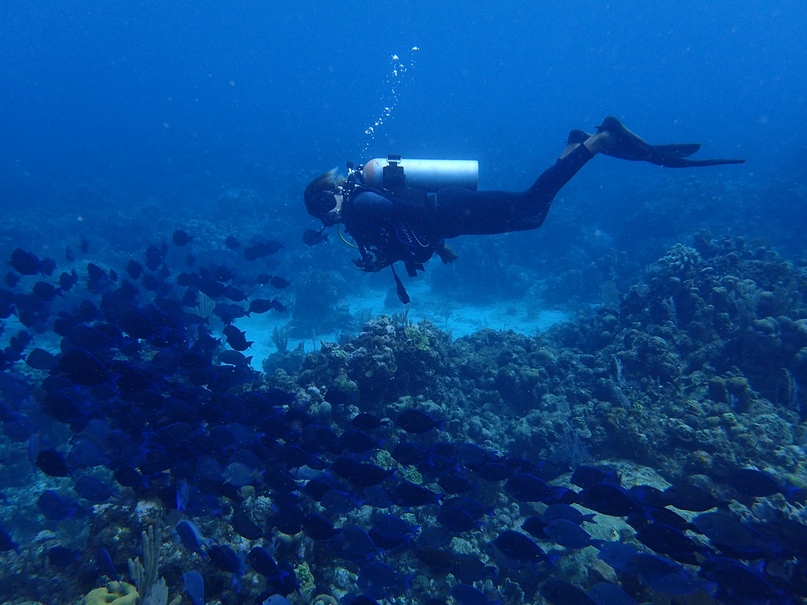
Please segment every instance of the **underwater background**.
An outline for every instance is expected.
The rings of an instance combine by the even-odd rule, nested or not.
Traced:
[[[0,601],[11,603],[156,603],[429,604],[801,603],[807,600],[807,300],[805,142],[807,115],[807,5],[797,2],[558,3],[84,2],[0,4],[0,256],[4,263],[0,291]],[[350,261],[357,255],[332,228],[327,241],[306,246],[301,235],[321,226],[305,212],[301,193],[310,180],[328,169],[384,156],[479,160],[481,189],[523,190],[559,155],[571,128],[591,131],[609,114],[652,143],[701,142],[703,157],[744,158],[746,164],[679,170],[597,156],[558,195],[544,225],[536,231],[450,240],[459,257],[451,266],[432,260],[423,276],[404,280],[413,302],[401,305],[389,272],[364,275]]]

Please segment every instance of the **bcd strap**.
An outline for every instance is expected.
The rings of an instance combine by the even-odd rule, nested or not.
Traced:
[[[399,299],[404,305],[408,305],[411,301],[411,300],[402,282],[398,276],[395,270],[394,265],[390,265],[394,278],[396,285],[396,292]]]

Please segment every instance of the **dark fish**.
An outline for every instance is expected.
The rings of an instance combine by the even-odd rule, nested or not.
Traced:
[[[311,539],[315,541],[322,541],[330,539],[340,531],[335,529],[333,524],[321,515],[314,513],[309,513],[305,515],[302,524],[303,532]]]
[[[19,274],[12,271],[6,273],[5,279],[5,283],[11,288],[15,287],[19,283],[20,279]]]
[[[570,480],[572,484],[584,489],[600,483],[609,483],[615,485],[620,485],[620,478],[618,472],[614,469],[604,466],[590,466],[585,465],[577,467],[574,471]]]
[[[204,592],[204,580],[201,574],[197,571],[193,570],[184,573],[182,577],[185,589],[193,604],[194,605],[205,605]]]
[[[765,541],[748,525],[729,513],[721,511],[703,513],[695,517],[692,521],[692,525],[709,538],[711,544],[725,554],[736,558],[749,559],[755,559],[762,558],[765,554],[763,548]]]
[[[557,605],[598,605],[595,601],[584,592],[572,584],[562,580],[554,579],[550,579],[541,585],[540,590],[541,595],[550,603]]]
[[[376,416],[368,412],[362,412],[354,416],[350,421],[351,425],[360,430],[365,431],[376,429],[384,423]]]
[[[115,490],[105,483],[93,477],[84,475],[75,482],[74,489],[80,496],[89,501],[96,504],[102,503],[106,501],[115,494]]]
[[[42,370],[49,370],[55,367],[58,363],[52,354],[40,348],[35,348],[31,350],[26,358],[26,364],[33,369]]]
[[[37,455],[35,461],[35,465],[48,476],[57,477],[66,477],[69,473],[69,469],[65,457],[54,448],[41,450]]]
[[[17,248],[12,253],[9,262],[16,271],[22,275],[37,275],[40,271],[40,261],[36,254]]]
[[[142,339],[151,339],[159,330],[158,326],[155,322],[144,309],[130,309],[122,313],[118,325],[122,331],[133,338]]]
[[[165,283],[158,277],[150,273],[146,273],[143,277],[143,287],[150,292],[156,292],[163,289],[167,287]]]
[[[468,512],[456,506],[447,506],[443,505],[438,512],[436,518],[439,524],[451,532],[459,533],[476,529],[479,525]]]
[[[48,276],[52,275],[56,268],[56,264],[54,260],[46,257],[41,260],[39,264],[39,270],[43,275]]]
[[[230,324],[235,320],[243,317],[248,316],[249,312],[239,305],[228,303],[217,303],[213,309],[213,314],[220,318],[226,325]]]
[[[225,246],[232,250],[239,248],[241,244],[234,236],[230,235],[225,239]]]
[[[417,541],[418,546],[422,548],[441,548],[449,544],[453,538],[452,532],[443,527],[433,526],[428,526],[421,529],[421,532],[418,534]]]
[[[700,589],[700,582],[694,574],[682,565],[667,558],[654,555],[641,553],[631,556],[624,567],[624,571],[637,576],[643,584],[653,590],[670,595],[690,595]]]
[[[495,452],[491,452],[473,443],[466,442],[457,444],[454,448],[454,455],[460,463],[474,470],[487,462],[493,461],[496,454]]]
[[[195,287],[199,282],[199,276],[194,273],[182,272],[177,275],[175,280],[177,285],[184,287]]]
[[[428,414],[419,410],[409,409],[400,413],[396,420],[396,424],[408,433],[417,434],[423,433],[433,429],[442,430],[442,421],[437,421]]]
[[[248,261],[252,261],[277,253],[280,249],[284,247],[283,243],[273,240],[265,240],[253,244],[244,248],[244,256]]]
[[[68,424],[75,422],[82,418],[83,414],[82,410],[79,405],[74,399],[73,393],[56,390],[47,394],[41,403],[41,410],[58,421]]]
[[[225,285],[213,279],[206,278],[198,280],[196,286],[200,292],[213,299],[218,299],[225,295],[224,294],[226,289]]]
[[[465,477],[459,471],[452,471],[438,479],[438,484],[443,491],[448,494],[458,494],[465,493],[474,489],[474,484]]]
[[[374,599],[388,598],[400,594],[408,588],[409,584],[410,576],[405,576],[388,565],[377,561],[370,561],[361,568],[356,583],[366,595]]]
[[[174,530],[184,547],[193,552],[204,554],[202,547],[210,546],[211,540],[204,538],[200,530],[196,524],[191,521],[183,520],[176,525]]]
[[[599,483],[582,490],[579,494],[579,502],[585,507],[600,513],[612,516],[627,516],[637,511],[639,507],[623,488],[609,483]]]
[[[240,302],[245,301],[248,297],[244,291],[231,285],[224,287],[223,296],[226,298],[234,302]]]
[[[112,580],[116,581],[120,581],[120,577],[116,570],[110,555],[106,548],[101,548],[97,550],[96,559],[99,569],[102,575],[105,575]]]
[[[391,454],[393,458],[400,464],[407,465],[416,465],[421,463],[428,457],[428,453],[424,447],[418,444],[411,442],[402,442],[395,446]]]
[[[255,299],[250,302],[249,311],[258,314],[264,313],[272,309],[282,312],[286,309],[276,298],[271,300],[265,299]]]
[[[417,506],[425,506],[428,504],[434,504],[440,499],[440,495],[421,485],[417,485],[408,481],[402,481],[395,486],[389,493],[389,498],[393,503],[406,508]]]
[[[646,485],[637,485],[627,490],[633,500],[640,504],[657,508],[662,508],[670,504],[669,499],[662,491],[654,487]]]
[[[482,562],[479,556],[468,554],[452,554],[453,563],[451,573],[461,582],[472,584],[478,581],[483,581],[489,578],[495,578],[496,569]]]
[[[357,391],[345,389],[332,385],[327,388],[323,397],[325,401],[334,405],[349,405],[355,403],[359,397]]]
[[[362,463],[348,457],[342,456],[334,461],[332,468],[333,472],[338,476],[360,487],[367,487],[379,484],[389,475],[389,472],[371,463]]]
[[[566,548],[573,549],[580,549],[592,545],[597,541],[593,541],[591,535],[578,525],[566,519],[559,518],[551,521],[544,528],[544,534],[548,536],[552,541]]]
[[[367,452],[378,447],[378,443],[369,435],[362,431],[354,429],[350,429],[345,431],[339,436],[338,447],[343,452],[358,454]]]
[[[4,528],[0,527],[0,552],[6,552],[11,550],[18,551],[18,545],[11,537]]]
[[[81,553],[80,551],[57,545],[52,547],[48,551],[48,561],[53,565],[57,567],[67,567],[79,561],[81,557]]]
[[[302,530],[305,513],[300,507],[292,503],[283,503],[277,507],[273,518],[276,529],[282,533],[289,535],[293,535],[298,533]],[[291,482],[290,489],[293,485],[293,482]]]
[[[182,247],[192,242],[194,238],[184,231],[178,229],[173,233],[172,238],[173,243],[178,246]]]
[[[509,478],[505,484],[503,490],[517,500],[521,502],[536,502],[541,501],[549,496],[551,492],[549,485],[542,480],[532,475],[524,473],[516,473]]]
[[[291,282],[279,276],[272,276],[269,281],[269,284],[273,287],[277,289],[282,289],[286,288],[291,285]]]
[[[89,250],[89,242],[87,238],[85,237],[81,237],[80,241],[79,248],[82,254],[86,254]]]
[[[505,480],[511,476],[513,471],[504,463],[496,461],[487,461],[475,469],[476,473],[483,479],[490,482],[497,482]]]
[[[696,553],[703,554],[709,551],[700,546],[689,536],[679,530],[667,525],[659,523],[653,523],[636,531],[636,537],[641,543],[655,551],[682,563],[697,564],[698,560]]]
[[[458,507],[467,513],[473,520],[477,520],[486,515],[492,515],[493,513],[492,509],[476,499],[467,497],[456,496],[447,499],[442,503],[446,506]]]
[[[61,295],[61,291],[55,286],[46,282],[40,281],[33,286],[32,291],[34,295],[44,302],[50,302],[54,300],[57,295]]]
[[[257,524],[255,524],[246,512],[240,508],[236,508],[233,513],[230,523],[235,531],[243,537],[249,540],[256,540],[262,537],[264,532],[262,530]]]
[[[222,331],[226,338],[228,345],[236,351],[243,351],[250,347],[253,343],[253,341],[247,341],[245,337],[245,332],[238,330],[234,325],[227,325]]]
[[[227,545],[211,545],[208,550],[208,555],[215,566],[224,571],[229,573],[238,574],[242,573],[244,564],[242,559]]]
[[[550,540],[549,536],[544,533],[544,529],[548,523],[540,516],[534,514],[533,516],[527,517],[520,527],[522,529],[534,537],[543,540]]]
[[[58,521],[75,516],[80,510],[80,506],[73,499],[59,495],[58,493],[52,490],[45,490],[40,496],[37,501],[37,506],[44,517],[50,520]]]
[[[580,525],[584,522],[592,523],[596,515],[594,514],[584,514],[576,508],[567,504],[558,503],[550,505],[542,514],[541,517],[544,522],[548,523],[556,519],[565,519],[574,523]]]
[[[691,529],[689,522],[684,518],[672,510],[667,508],[658,508],[646,506],[627,518],[626,522],[637,530],[654,522],[665,524],[676,528],[681,531],[685,531]]]
[[[591,587],[587,594],[597,605],[637,605],[635,600],[616,585],[605,582],[598,582]]]
[[[302,236],[302,240],[305,244],[309,246],[313,246],[328,241],[328,234],[324,232],[324,228],[320,230],[306,229]]]
[[[773,586],[767,579],[757,572],[739,562],[724,558],[705,559],[701,564],[699,575],[717,584],[718,588],[715,597],[722,602],[733,603],[792,603],[793,601],[782,591]]]
[[[365,530],[355,525],[347,525],[329,544],[329,548],[338,556],[354,563],[361,564],[365,563],[377,555],[377,550],[372,540]]]
[[[742,495],[752,497],[766,497],[783,491],[783,487],[781,483],[768,473],[752,468],[745,468],[728,475],[726,481]]]
[[[536,563],[542,560],[547,560],[545,553],[534,541],[522,533],[511,530],[505,530],[496,537],[492,543],[496,553],[504,556],[506,562],[514,562],[522,564],[527,564]]]
[[[343,601],[345,605],[380,605],[377,601],[365,595],[359,595],[347,600]]]
[[[75,255],[72,248],[68,245],[65,250],[65,257],[68,262],[72,263],[75,259]]]
[[[668,503],[679,509],[696,512],[704,512],[716,507],[725,507],[727,502],[715,497],[703,489],[691,485],[683,484],[677,484],[667,488],[663,493]]]
[[[143,485],[143,477],[137,469],[125,466],[115,469],[113,475],[116,481],[121,485],[125,487],[134,487]]]
[[[409,543],[414,534],[418,531],[419,527],[411,525],[393,515],[385,514],[377,516],[373,521],[372,527],[368,533],[374,544],[379,548],[386,550],[390,550]]]
[[[146,267],[151,271],[156,271],[163,262],[164,254],[163,250],[154,245],[150,245],[146,251]]]
[[[78,275],[73,268],[70,273],[62,272],[59,279],[59,287],[64,291],[70,291],[74,285],[78,282]]]
[[[72,445],[67,455],[68,465],[73,469],[97,467],[102,465],[106,462],[106,458],[99,446],[103,445],[100,441],[102,437],[91,434],[91,431],[86,431],[87,434],[79,434],[74,437],[72,441]]]
[[[217,356],[220,363],[243,367],[250,366],[253,358],[252,355],[248,357],[237,351],[231,350],[222,352]]]
[[[72,349],[62,354],[63,355],[59,362],[59,367],[70,380],[84,386],[94,386],[106,381],[108,374],[107,369],[101,361],[91,353],[77,349]]]
[[[346,514],[362,506],[352,495],[339,490],[333,489],[323,495],[320,501],[320,503],[324,509],[333,514]]]
[[[491,601],[479,590],[468,584],[461,583],[452,587],[450,595],[456,600],[459,605],[491,605]]]
[[[277,564],[273,558],[265,548],[256,546],[251,549],[247,556],[247,561],[260,575],[271,578],[276,577],[280,574],[280,570]]]

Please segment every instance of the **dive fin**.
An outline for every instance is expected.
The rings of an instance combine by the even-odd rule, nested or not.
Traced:
[[[686,144],[650,145],[640,137],[626,128],[617,118],[610,116],[605,118],[597,130],[608,132],[611,136],[613,143],[610,148],[602,152],[606,155],[627,160],[648,162],[659,166],[677,168],[710,166],[730,164],[742,164],[746,160],[730,159],[716,159],[694,160],[685,159],[700,149],[700,145],[692,143]]]
[[[701,146],[700,144],[692,143],[690,144],[680,144],[658,145],[652,146],[659,152],[670,157],[685,158],[691,156],[699,150]]]

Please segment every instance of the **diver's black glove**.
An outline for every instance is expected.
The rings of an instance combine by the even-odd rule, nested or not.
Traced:
[[[689,143],[685,144],[659,145],[651,145],[625,127],[617,118],[610,116],[605,118],[601,125],[596,128],[598,132],[604,131],[611,135],[612,143],[610,147],[601,152],[609,156],[632,161],[645,161],[659,166],[676,168],[730,164],[742,164],[746,160],[732,159],[717,159],[695,160],[686,159],[700,149],[700,144]]]

